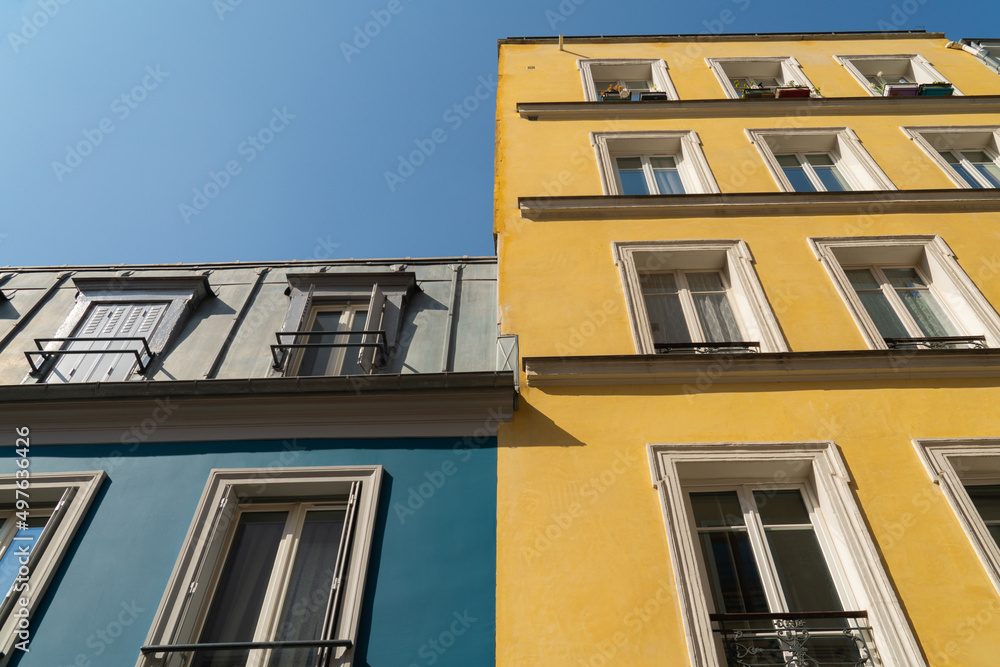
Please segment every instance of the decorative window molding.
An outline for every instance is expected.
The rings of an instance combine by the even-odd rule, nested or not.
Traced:
[[[936,235],[909,235],[905,236],[843,237],[810,238],[809,243],[831,277],[870,349],[885,349],[889,347],[858,295],[844,270],[845,267],[883,266],[916,267],[928,282],[932,293],[963,337],[984,336],[986,347],[1000,347],[1000,317],[969,277],[959,265],[953,252],[941,237]]]
[[[728,285],[728,298],[744,341],[758,343],[760,352],[787,352],[788,347],[753,266],[753,257],[746,243],[741,240],[686,240],[672,241],[617,242],[613,244],[613,255],[622,277],[627,309],[637,352],[641,354],[655,354],[656,350],[649,317],[645,306],[640,274],[647,273],[694,270],[721,272]]]
[[[39,371],[33,374],[41,382],[90,382],[127,380],[138,371],[147,372],[150,363],[173,344],[190,315],[204,299],[214,296],[205,275],[199,276],[138,277],[122,276],[104,278],[94,277],[75,277],[73,281],[78,290],[76,304],[53,338],[57,339],[80,338],[85,340],[51,341],[44,343],[44,351],[67,350],[128,350],[124,353],[52,355],[48,358],[31,351],[42,362],[33,364]],[[118,343],[114,341],[89,342],[84,339],[93,337],[134,338],[128,342]],[[146,339],[148,349],[143,344],[137,337]]]
[[[706,62],[716,76],[728,99],[738,99],[742,96],[733,83],[734,79],[774,80],[775,84],[779,86],[795,85],[809,87],[812,91],[811,96],[819,97],[813,85],[803,71],[798,61],[793,57],[745,57],[705,58]]]
[[[925,84],[948,81],[927,59],[918,54],[865,54],[863,55],[834,55],[833,58],[845,68],[858,82],[870,96],[882,96],[882,92],[875,88],[870,77],[877,77],[879,72],[883,72],[882,79],[889,77],[896,80],[919,84]],[[958,89],[954,87],[952,95],[963,95]],[[894,82],[887,79],[887,83]]]
[[[618,173],[617,158],[622,157],[653,156],[670,156],[675,159],[678,173],[686,194],[707,193],[721,193],[702,150],[700,139],[695,131],[676,131],[626,132],[591,132],[591,141],[595,148],[603,193],[607,195],[623,195],[622,188]]]
[[[1000,484],[1000,438],[978,438],[974,439],[914,439],[913,443],[933,482],[938,484],[966,533],[989,578],[996,590],[1000,593],[1000,547],[989,530],[966,488],[978,484]]]
[[[621,59],[581,59],[576,62],[580,71],[585,95],[585,101],[592,102],[600,101],[600,95],[597,89],[597,82],[624,82],[633,81],[646,82],[660,92],[665,92],[669,100],[679,100],[678,95],[670,78],[666,62],[662,59]]]
[[[988,176],[978,172],[962,156],[954,154],[963,151],[983,151],[992,162],[994,171],[1000,169],[1000,126],[968,126],[964,127],[946,126],[901,127],[902,132],[927,154],[945,173],[957,187],[968,189],[997,187]],[[951,154],[951,161],[944,153]]]
[[[765,129],[747,129],[746,132],[751,142],[756,146],[773,177],[783,192],[795,192],[795,188],[786,175],[776,155],[819,153],[829,154],[851,190],[896,190],[895,186],[863,147],[858,137],[850,128],[842,127],[827,128]]]
[[[773,489],[792,484],[804,486],[814,498],[818,529],[822,528],[822,541],[831,569],[846,592],[847,601],[858,610],[867,612],[873,639],[883,666],[910,667],[926,664],[900,604],[850,488],[851,481],[846,467],[833,442],[728,443],[676,443],[647,445],[653,484],[657,487],[663,513],[671,564],[679,595],[679,604],[688,644],[690,662],[693,667],[716,667],[722,663],[709,615],[711,594],[699,551],[686,490],[693,486],[751,484]]]
[[[31,473],[30,477],[14,475],[0,475],[0,505],[8,509],[0,530],[7,534],[3,542],[3,554],[13,549],[6,561],[13,563],[16,569],[24,565],[29,569],[30,582],[16,579],[0,605],[0,666],[7,664],[13,653],[15,644],[31,637],[19,636],[18,618],[14,614],[25,608],[29,618],[33,616],[58,572],[62,560],[71,545],[77,531],[83,523],[106,475],[103,471],[71,473]],[[21,563],[14,521],[19,520],[18,511],[28,511],[28,517],[46,517],[45,523],[27,557],[27,563]],[[29,507],[25,510],[18,510],[16,501],[25,497],[18,495],[18,483],[30,478]]]
[[[270,509],[273,503],[329,503],[338,499],[346,506],[337,558],[323,564],[333,572],[320,579],[328,586],[326,605],[319,611],[324,614],[320,639],[337,640],[350,645],[333,648],[331,664],[343,667],[353,665],[366,577],[368,569],[382,475],[382,466],[358,466],[354,467],[212,470],[136,667],[173,667],[186,664],[190,651],[156,650],[174,646],[199,643],[228,553],[235,548],[234,537],[242,516],[252,515],[255,508]],[[271,569],[269,589],[252,641],[271,641],[281,637],[280,619],[283,606],[292,600],[287,598],[291,567]],[[290,562],[294,557],[292,540],[283,540],[273,561]],[[272,650],[251,650],[249,655],[264,659]]]
[[[359,345],[343,348],[339,353],[341,361],[366,373],[372,373],[387,362],[398,339],[406,300],[417,289],[415,274],[408,272],[331,273],[287,274],[289,286],[286,292],[291,298],[287,314],[277,338],[277,345],[272,346],[272,375],[297,375],[303,356],[294,345],[309,344],[309,336],[292,333],[306,331],[310,326],[318,310],[324,307],[354,308],[366,311],[366,318]],[[342,363],[336,363],[337,372],[345,367]],[[358,358],[356,362],[352,359],[346,359],[347,355]]]

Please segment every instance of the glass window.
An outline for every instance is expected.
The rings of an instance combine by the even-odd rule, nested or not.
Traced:
[[[1000,484],[992,484],[990,485],[977,485],[965,487],[976,509],[979,513],[990,534],[1000,547]]]
[[[1000,164],[990,153],[984,150],[976,150],[972,151],[938,151],[950,166],[973,188],[1000,188]]]
[[[672,272],[640,273],[640,280],[654,345],[700,342],[720,343],[725,342],[740,342],[743,338],[732,309],[726,283],[721,273],[717,271],[676,271]]]
[[[620,157],[616,158],[617,171],[622,194],[627,195],[668,194],[684,194],[685,190],[680,176],[678,156],[643,156],[633,157]]]
[[[958,336],[959,332],[930,288],[929,284],[915,267],[874,267],[845,269],[845,274],[883,338],[913,338]]]
[[[314,311],[311,323],[307,329],[312,335],[302,337],[305,343],[323,345],[323,347],[304,348],[298,372],[299,376],[350,375],[364,373],[358,359],[368,312],[367,309],[342,307],[329,309],[319,308]]]
[[[837,167],[836,161],[830,153],[795,153],[775,155],[776,160],[796,192],[832,191],[848,191],[853,189]]]
[[[14,512],[10,513],[0,528],[0,590],[4,594],[1,599],[8,593],[15,582],[21,564],[20,559],[30,556],[47,522],[48,517],[39,515],[37,509],[32,509],[33,516],[28,517],[23,521]]]

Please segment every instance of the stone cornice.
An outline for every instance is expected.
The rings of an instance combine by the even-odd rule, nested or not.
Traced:
[[[1000,113],[1000,95],[967,96],[876,97],[789,98],[785,99],[708,99],[622,102],[581,102],[577,101],[516,103],[517,114],[528,120],[555,120],[668,118],[767,117],[791,115],[801,118],[812,116],[877,115],[905,116],[920,114],[955,114]]]
[[[1000,349],[970,350],[877,350],[740,354],[646,355],[577,356],[569,357],[528,357],[523,360],[528,385],[534,387],[640,385],[687,385],[697,392],[708,390],[713,384],[860,381],[902,381],[916,379],[1000,378]]]
[[[452,437],[496,433],[496,423],[511,420],[515,399],[513,371],[499,372],[389,375],[334,378],[287,378],[177,382],[141,382],[0,386],[0,422],[30,427],[33,445],[110,443],[130,446],[135,443],[306,438],[391,437]]]
[[[519,197],[518,204],[522,217],[534,220],[565,220],[643,218],[738,217],[836,214],[929,213],[1000,211],[1000,198],[995,190],[950,188],[927,190],[900,190],[798,193],[794,192],[619,196],[606,195],[550,197]]]

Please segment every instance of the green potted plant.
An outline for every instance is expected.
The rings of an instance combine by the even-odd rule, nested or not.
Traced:
[[[950,83],[943,81],[937,81],[929,84],[921,84],[919,87],[919,96],[952,96],[954,88]]]

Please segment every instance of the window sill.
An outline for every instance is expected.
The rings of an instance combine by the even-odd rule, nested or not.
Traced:
[[[554,386],[669,385],[691,385],[701,392],[707,376],[715,384],[856,381],[891,382],[930,378],[1000,378],[1000,349],[946,349],[942,350],[873,350],[809,352],[688,354],[680,355],[608,355],[557,357],[527,357],[523,361],[528,386]]]
[[[737,217],[863,213],[876,205],[879,212],[904,213],[908,212],[929,213],[1000,211],[1000,202],[995,189],[974,189],[949,188],[920,190],[891,190],[801,193],[787,192],[620,196],[610,195],[547,197],[519,197],[518,204],[522,217],[534,220],[556,220],[699,217]]]

